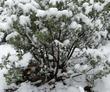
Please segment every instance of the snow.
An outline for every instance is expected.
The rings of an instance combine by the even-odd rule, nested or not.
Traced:
[[[6,79],[5,81],[4,74],[8,71],[6,69],[2,69],[2,71],[0,68],[0,92],[4,92],[4,90],[7,86]]]
[[[68,46],[70,44],[70,40],[68,39],[67,39],[62,43],[66,46]]]
[[[103,7],[99,2],[94,4],[94,9],[98,12],[99,12],[103,10]]]
[[[63,11],[59,11],[57,14],[58,17],[62,17],[60,16],[64,15],[68,17],[72,17],[72,11],[66,10],[61,10]]]
[[[11,15],[11,17],[12,21],[16,21],[17,20],[17,16],[15,15]]]
[[[84,89],[81,87],[79,87],[79,90],[80,92],[84,92]]]
[[[85,3],[82,5],[85,9],[85,14],[87,14],[92,11],[92,5],[89,5],[89,3]]]
[[[27,16],[21,15],[19,19],[20,24],[23,26],[30,25],[30,20],[29,16]]]
[[[101,79],[102,80],[97,80],[95,83],[95,87],[94,88],[95,92],[110,92],[110,81],[109,83],[110,79],[110,75],[108,75],[108,76]]]
[[[11,17],[4,15],[0,15],[0,29],[4,31],[6,31],[10,29],[12,25],[14,20],[16,20],[15,16],[13,14]]]
[[[107,37],[108,31],[106,30],[102,31],[100,31],[99,34],[105,38]]]
[[[60,11],[56,8],[49,8],[49,9],[45,11],[43,10],[37,10],[37,15],[35,16],[40,17],[45,17],[47,14],[48,17],[53,16],[60,17],[64,15],[68,17],[71,17],[72,16],[72,12],[68,10],[62,10]]]
[[[103,25],[102,24],[100,19],[97,19],[95,22],[96,25],[94,25],[99,27],[99,29],[102,28]]]
[[[105,0],[106,3],[109,3],[110,1],[110,0]]]
[[[6,40],[10,40],[10,38],[13,38],[17,36],[19,34],[17,32],[13,32],[9,34],[6,38]]]
[[[13,0],[7,0],[5,3],[6,6],[10,6],[8,7],[11,8],[15,5],[14,4]]]
[[[4,35],[4,33],[2,32],[0,32],[0,41],[1,41]]]
[[[89,26],[92,27],[92,22],[90,21],[93,21],[84,14],[82,13],[80,13],[76,15],[77,20],[78,19],[82,19],[83,22]]]
[[[76,30],[82,27],[81,26],[81,25],[74,21],[70,24],[69,28],[72,29],[76,29]]]
[[[36,11],[36,7],[39,7],[37,6],[39,5],[35,6],[35,4],[28,3],[24,5],[24,4],[19,3],[18,6],[22,9],[24,14],[29,13],[32,9],[32,11]]]
[[[87,65],[83,65],[77,64],[74,66],[77,71],[83,71],[89,69],[89,66]]]
[[[44,10],[37,10],[37,15],[35,16],[42,17],[46,16],[46,14]]]
[[[94,2],[94,0],[90,0],[90,4],[93,4]]]
[[[3,22],[0,22],[0,29],[5,30],[11,29],[10,28],[10,27],[7,23]]]
[[[48,55],[49,60],[53,60],[53,56],[52,55]]]
[[[29,53],[26,53],[23,55],[21,60],[16,63],[16,66],[26,67],[29,63],[32,58],[32,57],[31,53],[27,52]]]
[[[13,55],[9,56],[8,60],[11,62],[16,62],[20,59],[16,56],[18,55]]]
[[[5,45],[0,45],[0,63],[1,62],[2,62],[1,58],[2,60],[3,56],[7,56],[7,54],[11,53],[9,54],[14,55],[16,52],[14,48],[10,45],[8,44],[3,44]]]
[[[14,92],[39,92],[38,89],[34,86],[30,85],[30,83],[22,83],[17,91]]]
[[[57,40],[54,40],[55,44],[58,45],[62,46],[63,48],[64,44]]]
[[[56,15],[56,14],[58,11],[58,9],[56,8],[50,8],[47,12],[47,13],[49,16]]]
[[[77,27],[77,23],[75,21],[70,24],[70,28],[76,29],[75,28]]]
[[[65,86],[60,83],[58,83],[56,84],[56,88],[52,90],[50,90],[48,86],[44,85],[46,86],[38,87],[38,88],[34,86],[32,86],[29,82],[25,83],[27,82],[23,83],[22,83],[17,91],[14,92],[84,92],[83,88],[78,86],[79,87],[75,86],[77,87],[73,86],[68,87],[70,86]]]
[[[7,56],[8,53],[13,54],[15,54],[16,53],[14,48],[10,45],[6,44],[2,45],[0,45],[0,63],[2,63],[2,58],[3,56]],[[0,69],[0,92],[4,92],[4,90],[7,86],[7,85],[6,81],[4,77],[4,74],[7,73],[7,69],[3,68],[5,69]]]

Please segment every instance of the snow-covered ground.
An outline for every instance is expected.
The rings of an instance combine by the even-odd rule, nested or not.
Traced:
[[[45,85],[45,86],[37,88],[38,87],[32,86],[29,82],[27,83],[22,83],[19,87],[17,91],[14,92],[46,92],[44,91],[49,92],[84,92],[82,87],[81,86],[73,85],[73,86],[71,85],[65,86],[60,83],[57,83],[56,88],[54,90],[50,90],[48,86]],[[110,75],[107,75],[109,76],[103,78],[96,81],[95,82],[95,86],[94,88],[95,92],[110,92]],[[92,53],[97,54],[97,53],[105,55],[108,60],[110,61],[110,42],[109,42],[104,46],[103,46],[96,50],[89,50],[87,51],[90,52],[92,51]],[[7,55],[8,53],[13,54],[15,54],[16,53],[13,47],[7,44],[3,44],[5,45],[0,45],[0,62],[2,62],[2,57]],[[4,76],[2,75],[4,74],[8,71],[5,69],[0,69],[0,92],[4,92],[4,89],[8,87],[7,86]]]

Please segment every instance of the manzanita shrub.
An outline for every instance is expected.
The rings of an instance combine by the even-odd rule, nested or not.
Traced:
[[[86,57],[86,60],[84,59],[86,63],[82,64],[90,67],[81,71],[80,72],[75,70],[77,64],[81,64],[80,63],[75,61],[75,59],[71,60],[74,55],[75,49],[77,48],[81,50],[84,48],[98,48],[98,46],[103,45],[103,41],[107,40],[106,36],[108,32],[107,29],[109,29],[109,17],[110,13],[109,11],[110,9],[109,4],[110,6],[109,0],[54,0],[4,0],[0,1],[0,2],[0,33],[3,35],[1,39],[1,43],[6,42],[9,44],[13,45],[17,52],[16,56],[12,58],[10,54],[7,59],[3,59],[3,61],[7,61],[8,63],[13,62],[9,68],[8,66],[9,72],[9,73],[5,75],[6,78],[9,83],[15,83],[18,81],[26,81],[26,80],[42,84],[45,83],[49,82],[50,80],[55,79],[55,81],[62,80],[67,77],[69,77],[67,70],[68,65],[69,63],[72,67],[74,72],[72,73],[80,73],[87,74],[88,71],[93,69],[97,67],[97,65],[102,65],[100,58],[95,58],[95,60],[89,56],[85,56],[85,55],[82,57]],[[23,65],[25,62],[29,62],[29,64]],[[101,34],[101,32],[106,33],[106,35]],[[70,63],[69,61],[76,62],[74,63]],[[107,63],[103,61],[103,65]],[[99,71],[97,77],[100,76]]]

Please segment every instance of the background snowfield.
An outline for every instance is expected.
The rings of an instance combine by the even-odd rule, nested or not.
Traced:
[[[53,90],[50,90],[48,86],[46,85],[41,86],[43,87],[38,87],[38,88],[32,85],[28,82],[27,83],[25,82],[23,83],[19,86],[19,87],[17,91],[14,92],[46,92],[44,91],[49,92],[84,92],[83,88],[81,86],[84,86],[82,85],[78,86],[80,85],[75,84],[77,85],[69,85],[65,86],[61,83],[57,83],[56,86],[57,87]],[[94,88],[95,92],[110,92],[110,75],[106,76],[108,77],[102,77],[104,78],[95,81],[95,86]],[[109,42],[104,46],[103,46],[98,49],[92,50],[94,49],[89,49],[88,52],[90,52],[94,54],[104,54],[110,62],[110,42]],[[14,48],[10,45],[6,44],[2,45],[0,45],[0,63],[2,59],[2,58],[8,54],[10,53],[11,54],[15,54],[16,52]],[[0,69],[0,92],[5,92],[4,89],[6,89],[8,87],[6,83],[6,81],[3,75],[4,74],[8,71],[4,68],[2,69]]]

